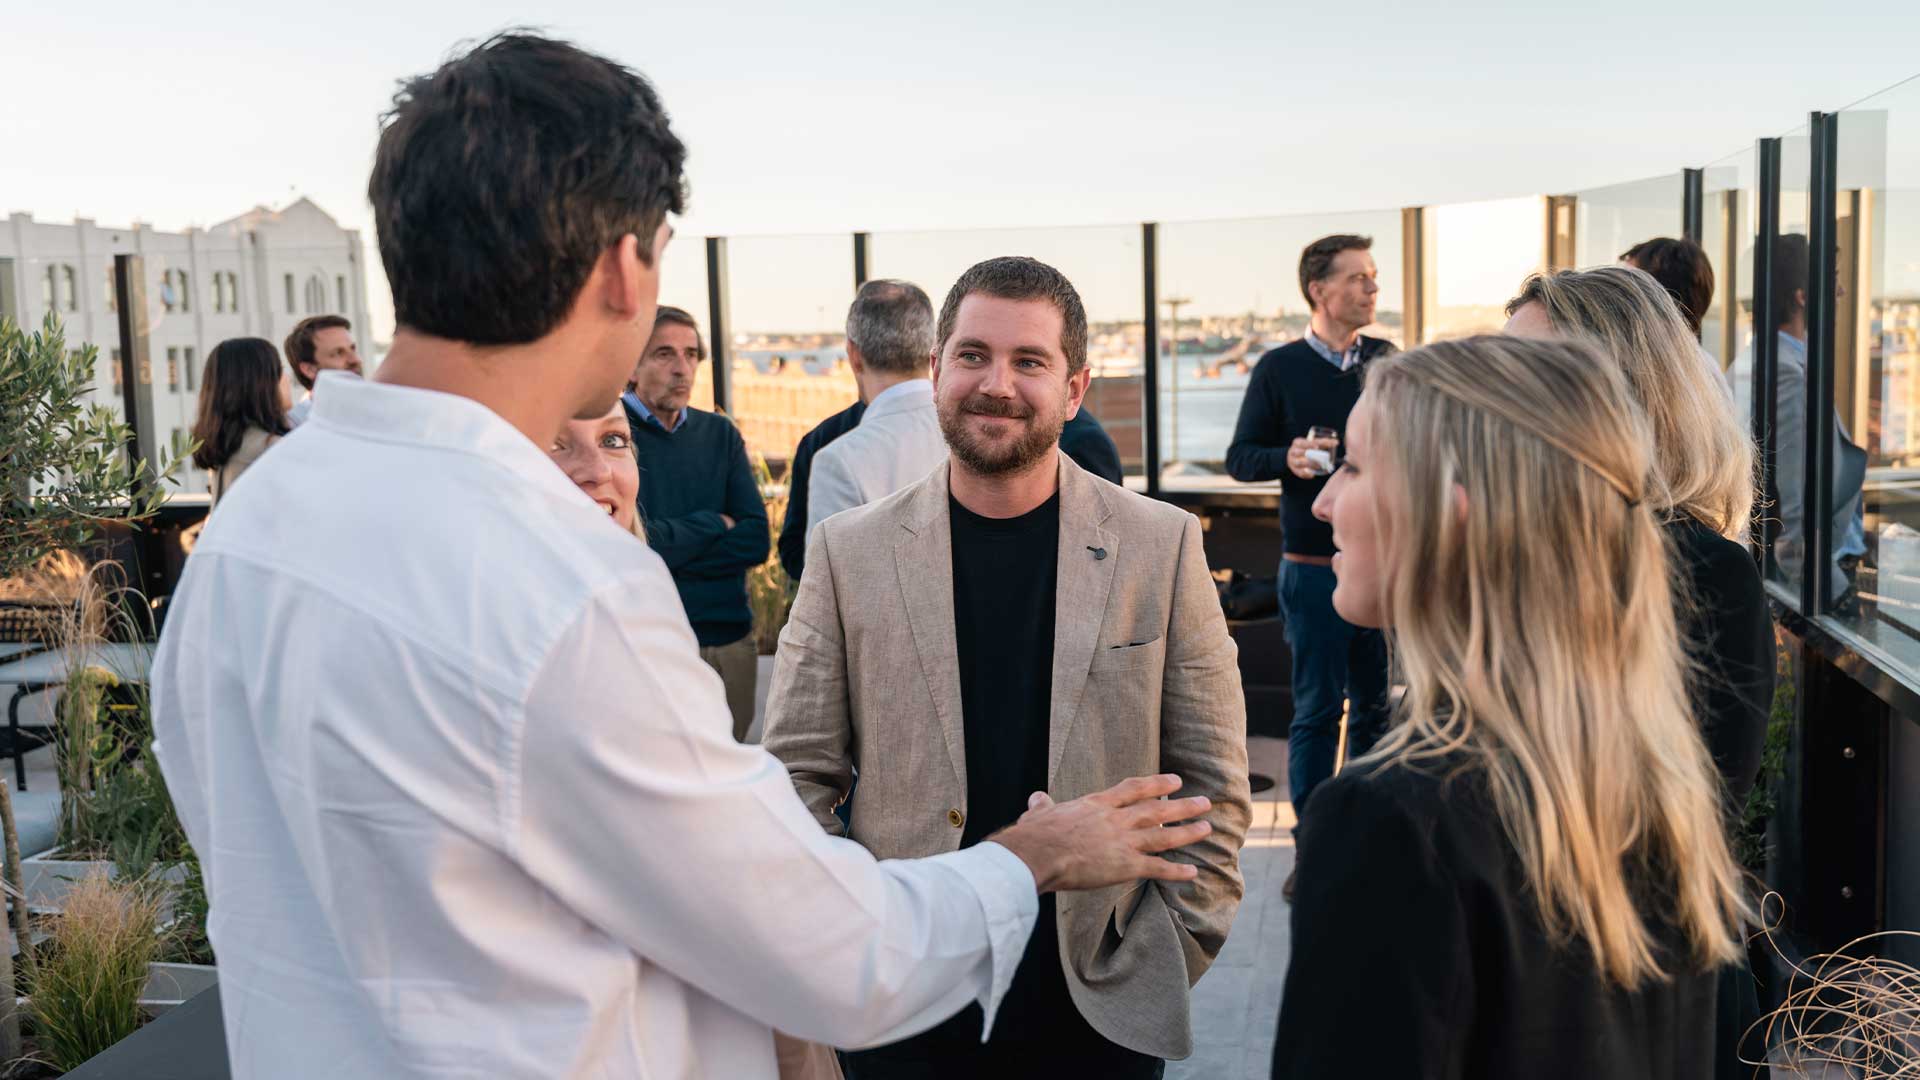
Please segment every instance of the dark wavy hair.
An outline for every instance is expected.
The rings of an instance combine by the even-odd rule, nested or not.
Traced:
[[[192,458],[197,467],[212,471],[223,467],[238,450],[248,429],[258,427],[273,435],[286,435],[290,429],[280,400],[281,357],[272,343],[260,337],[226,339],[215,346],[207,356],[193,436],[198,442]]]
[[[653,87],[635,71],[571,45],[525,32],[499,34],[399,88],[379,141],[368,192],[399,326],[474,345],[524,345],[543,337],[565,318],[601,255],[628,233],[637,236],[641,257],[652,264],[654,234],[667,214],[683,210],[685,152]]]

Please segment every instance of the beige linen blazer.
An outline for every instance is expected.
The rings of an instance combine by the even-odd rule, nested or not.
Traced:
[[[1193,515],[1091,476],[1060,453],[1060,546],[1051,688],[1048,793],[1058,801],[1083,796],[1133,776],[1172,771],[1185,779],[1181,794],[1209,796],[1213,831],[1204,842],[1169,856],[1201,868],[1192,883],[1145,882],[1058,897],[1060,956],[1074,1002],[1093,1027],[1110,1040],[1145,1054],[1176,1059],[1191,1054],[1189,988],[1206,970],[1227,936],[1244,888],[1237,857],[1250,818],[1244,704],[1236,660]],[[764,746],[786,764],[798,791],[825,830],[844,832],[832,809],[846,797],[857,766],[851,837],[882,859],[922,857],[958,849],[965,821],[967,779],[953,593],[947,465],[890,497],[833,516],[811,535],[804,578],[781,636],[767,706]]]

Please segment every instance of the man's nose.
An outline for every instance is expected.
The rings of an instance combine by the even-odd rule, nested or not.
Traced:
[[[995,363],[988,365],[979,387],[979,392],[994,397],[1013,397],[1013,381],[1011,368],[1007,365]]]

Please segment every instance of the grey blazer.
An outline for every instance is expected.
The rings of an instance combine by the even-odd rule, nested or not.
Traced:
[[[1192,1052],[1189,988],[1207,969],[1226,938],[1243,891],[1237,856],[1250,819],[1244,705],[1236,660],[1193,516],[1089,475],[1059,454],[1060,548],[1050,716],[1048,791],[1057,801],[1080,797],[1136,775],[1173,771],[1185,779],[1181,793],[1210,796],[1212,833],[1203,843],[1169,856],[1200,866],[1199,878],[1186,884],[1147,882],[1058,897],[1060,957],[1075,1004],[1096,1030],[1112,1041],[1149,1055],[1178,1059]],[[801,796],[828,832],[844,831],[832,809],[846,797],[857,766],[851,837],[882,859],[921,857],[957,849],[963,832],[967,780],[953,596],[947,465],[913,486],[825,521],[809,539],[805,575],[781,637],[767,705],[764,746],[786,765]],[[1104,560],[1088,557],[1089,546],[1107,550]]]

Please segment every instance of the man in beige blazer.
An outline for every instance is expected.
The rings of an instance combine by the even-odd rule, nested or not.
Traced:
[[[825,520],[809,539],[806,574],[781,639],[766,715],[765,748],[781,759],[823,829],[847,833],[833,809],[850,795],[850,836],[882,859],[924,856],[975,844],[1040,802],[1073,798],[1141,773],[1177,773],[1184,794],[1209,796],[1211,836],[1171,857],[1197,864],[1196,880],[1063,894],[1044,909],[997,1018],[971,1006],[934,1030],[890,1046],[847,1055],[849,1077],[1023,1076],[1040,1067],[1105,1078],[1159,1077],[1165,1061],[1191,1053],[1189,990],[1222,947],[1244,888],[1236,859],[1250,817],[1242,687],[1194,516],[1088,475],[1056,448],[1060,431],[1088,389],[1086,316],[1076,291],[1058,271],[1028,258],[1000,258],[972,267],[949,292],[939,320],[932,376],[949,461],[912,487]]]

